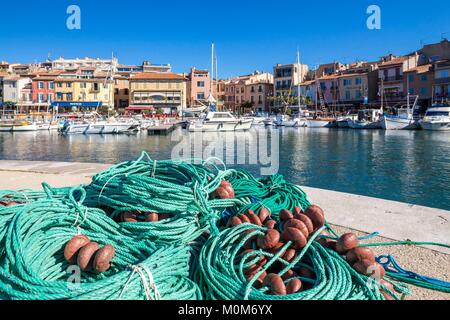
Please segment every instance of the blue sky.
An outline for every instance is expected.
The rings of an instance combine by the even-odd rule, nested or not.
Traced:
[[[292,63],[295,59],[297,45],[300,50],[302,62],[312,65],[333,61],[349,62],[357,59],[372,60],[388,53],[401,54],[410,52],[420,48],[421,42],[430,43],[440,41],[442,32],[450,39],[450,2],[446,0],[434,0],[430,8],[426,8],[423,1],[352,0],[340,1],[315,1],[285,0],[281,1],[249,0],[210,1],[206,0],[176,1],[131,0],[127,1],[82,0],[58,1],[10,1],[2,3],[2,26],[0,30],[0,60],[25,63],[45,59],[49,52],[54,59],[62,55],[66,58],[80,56],[110,57],[112,50],[122,63],[139,64],[146,59],[156,63],[171,63],[175,72],[187,72],[192,65],[198,68],[208,68],[210,64],[210,46],[212,41],[217,44],[220,78],[249,73],[255,70],[271,71],[275,63]],[[381,7],[382,29],[373,31],[366,28],[366,8],[374,3]],[[81,7],[81,30],[67,30],[66,25],[66,9],[71,3]]]

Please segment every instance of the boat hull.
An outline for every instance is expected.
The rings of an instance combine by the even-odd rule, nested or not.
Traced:
[[[383,129],[388,130],[416,130],[420,128],[419,123],[413,119],[400,118],[394,117],[384,117],[381,121],[381,125]]]
[[[427,121],[422,121],[420,122],[420,126],[423,130],[436,131],[450,131],[450,122],[445,122],[441,121],[437,122]]]
[[[361,121],[354,121],[350,120],[349,119],[348,124],[351,129],[372,129],[370,130],[377,129],[381,129],[382,127],[380,121],[373,122]]]
[[[333,127],[332,123],[330,121],[324,120],[308,120],[307,123],[307,127],[310,128],[329,128]]]
[[[212,132],[221,131],[219,132],[228,131],[245,131],[250,130],[253,120],[240,120],[242,121],[224,122],[195,122],[189,124],[189,132]]]
[[[17,132],[22,132],[37,131],[37,125],[35,124],[29,124],[31,125],[26,125],[12,126],[12,130],[10,131]]]
[[[337,126],[340,128],[349,128],[348,122],[345,118],[345,120],[341,120],[337,121]]]
[[[0,132],[11,132],[13,127],[11,126],[0,126]]]

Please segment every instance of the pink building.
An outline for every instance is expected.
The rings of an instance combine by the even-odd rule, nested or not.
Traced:
[[[211,85],[210,80],[210,75],[208,70],[204,70],[196,69],[192,67],[188,79],[187,89],[188,91],[188,105],[191,107],[202,105],[206,105],[210,90]]]
[[[50,105],[55,99],[55,87],[54,82],[55,78],[60,74],[58,73],[44,73],[42,74],[37,74],[36,77],[32,78],[32,100],[34,105],[39,106],[45,106]]]
[[[339,100],[340,93],[339,88],[339,76],[337,75],[326,75],[318,79],[319,84],[320,88],[319,94],[323,94],[323,98],[326,104],[329,104],[334,103]]]

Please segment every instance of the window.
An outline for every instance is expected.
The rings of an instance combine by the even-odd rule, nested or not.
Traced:
[[[260,92],[260,94],[263,90],[261,85],[259,85],[258,92]]]
[[[415,89],[413,88],[409,88],[409,93],[410,95],[414,95],[415,93]]]
[[[53,94],[48,94],[47,97],[48,102],[53,102]]]
[[[72,101],[73,100],[72,95],[72,93],[67,93],[67,97],[66,95],[67,101]]]
[[[426,75],[422,75],[421,77],[421,81],[427,81],[428,80],[428,76]]]
[[[281,89],[281,81],[277,81],[276,89],[278,90]]]
[[[44,89],[44,82],[40,81],[39,83],[38,81],[38,88],[40,89]]]
[[[360,90],[356,90],[355,92],[355,96],[357,100],[358,99],[362,98],[362,95]]]
[[[80,88],[87,88],[87,83],[85,82],[81,82],[80,84]]]
[[[97,83],[93,83],[92,86],[94,91],[98,91],[99,89],[99,84]]]
[[[54,89],[54,82],[49,82],[48,85],[49,90],[50,89]]]
[[[427,95],[428,93],[428,88],[426,87],[422,87],[420,90],[420,94],[423,95]]]
[[[251,103],[254,103],[254,96],[251,96]]]
[[[361,85],[362,83],[362,79],[360,78],[356,78],[355,81],[355,85]]]
[[[430,112],[426,112],[426,116],[428,117],[437,116],[449,116],[449,112],[441,111],[428,111]]]
[[[62,100],[63,96],[64,95],[60,92],[58,92],[56,93],[57,99],[58,100]],[[59,82],[58,85],[60,84]]]
[[[409,83],[414,82],[414,75],[412,74],[408,76],[408,81],[411,82]]]
[[[45,101],[44,94],[38,94],[38,102],[41,103]]]
[[[197,87],[205,87],[205,82],[203,81],[197,81]]]
[[[254,93],[255,91],[255,89],[253,85],[251,88],[251,92]]]
[[[71,88],[72,87],[72,83],[68,82],[67,81],[66,86],[67,88]]]
[[[57,85],[58,88],[62,88],[62,83],[60,82],[58,82]]]
[[[262,98],[261,94],[260,96],[259,94],[258,103],[260,105],[263,103]]]
[[[205,93],[203,92],[199,92],[201,93],[197,93],[197,100],[204,100],[205,98]]]
[[[351,98],[351,92],[350,91],[346,91],[345,96],[346,96],[346,100],[350,100]]]
[[[124,89],[124,93],[125,95],[129,95],[129,90],[128,89]]]
[[[441,78],[446,78],[450,77],[449,73],[450,71],[448,70],[438,70],[436,74],[436,78],[440,79]]]
[[[344,79],[344,86],[351,86],[352,84],[352,79]]]

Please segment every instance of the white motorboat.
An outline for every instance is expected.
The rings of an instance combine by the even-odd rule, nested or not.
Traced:
[[[426,112],[425,117],[419,122],[421,127],[425,130],[438,131],[450,131],[450,106],[441,104],[436,104],[429,108]]]
[[[204,119],[201,119],[190,122],[189,125],[188,130],[192,132],[195,131],[245,131],[250,129],[252,125],[253,121],[252,119],[239,119],[235,117],[229,112],[209,112]]]
[[[277,117],[273,124],[279,127],[305,127],[306,125],[306,120],[305,118],[295,117],[290,117],[286,115],[282,115]]]
[[[90,124],[85,122],[66,122],[61,129],[61,132],[64,134],[84,134],[87,130],[89,128]]]
[[[365,109],[363,110],[359,110],[357,119],[354,120],[350,119],[347,120],[348,124],[349,127],[353,129],[381,129],[381,123],[380,116],[382,112],[381,110],[377,109]]]
[[[265,125],[265,123],[266,117],[261,117],[257,116],[252,118],[252,125],[256,126],[260,126]]]
[[[408,99],[408,104],[397,109],[396,108],[397,114],[393,115],[394,114],[383,114],[381,118],[381,125],[383,129],[388,130],[415,130],[420,128],[418,119],[414,119],[414,111],[417,107],[417,103],[419,98],[420,97],[416,96],[415,101],[411,108],[409,102],[409,96]]]
[[[276,118],[270,117],[266,118],[265,118],[263,122],[265,126],[273,126],[275,121],[276,121]]]

